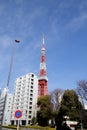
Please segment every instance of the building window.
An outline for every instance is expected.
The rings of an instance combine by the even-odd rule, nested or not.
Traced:
[[[29,114],[33,113],[31,112],[33,111],[29,111]]]
[[[33,85],[33,82],[30,83]]]
[[[31,118],[30,114],[29,117],[30,118]]]
[[[32,101],[32,98],[30,98],[30,101]]]
[[[29,106],[29,109],[32,109],[32,106]]]
[[[32,102],[30,102],[30,105],[32,105]]]
[[[30,96],[33,96],[33,94],[30,94]]]
[[[32,76],[33,77],[34,77],[33,73]]]
[[[33,90],[30,91],[33,92]]]
[[[34,81],[34,79],[31,79],[31,81]]]
[[[33,89],[33,86],[30,87]]]
[[[31,121],[29,119],[28,123],[29,125]]]

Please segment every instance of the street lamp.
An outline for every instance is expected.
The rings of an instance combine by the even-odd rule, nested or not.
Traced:
[[[0,98],[1,105],[0,103],[0,106],[4,109],[0,110],[0,130],[2,130],[2,127],[4,115],[5,105],[6,105],[7,95],[8,92],[7,90],[5,95],[2,99]],[[11,74],[11,73],[13,62],[14,55],[15,51],[16,43],[20,43],[20,41],[19,40],[15,40],[14,44],[13,45],[11,58],[9,71],[7,81],[7,87],[6,85],[7,89],[8,90],[9,90],[9,85]],[[3,101],[3,102],[2,103],[2,101]]]
[[[9,88],[9,84],[11,75],[11,73],[13,62],[14,55],[15,51],[16,43],[20,43],[20,41],[19,40],[15,40],[15,43],[13,45],[11,58],[10,66],[8,75],[7,84],[7,88]]]
[[[1,96],[1,87],[0,89],[0,98]]]

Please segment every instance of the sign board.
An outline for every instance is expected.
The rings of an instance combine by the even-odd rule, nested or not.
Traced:
[[[14,114],[15,117],[17,118],[21,118],[22,116],[22,111],[20,110],[16,110]]]

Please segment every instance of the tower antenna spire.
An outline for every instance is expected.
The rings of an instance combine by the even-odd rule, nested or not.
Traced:
[[[42,43],[44,44],[44,33],[43,35],[43,39]]]

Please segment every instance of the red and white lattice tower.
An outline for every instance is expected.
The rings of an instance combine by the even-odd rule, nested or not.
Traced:
[[[40,73],[38,79],[38,96],[43,96],[48,94],[48,84],[47,86],[48,79],[46,73],[46,66],[45,59],[46,61],[45,55],[45,51],[44,42],[44,38],[43,36],[42,47],[41,52],[41,56],[40,69]]]

